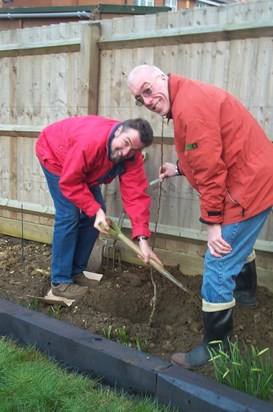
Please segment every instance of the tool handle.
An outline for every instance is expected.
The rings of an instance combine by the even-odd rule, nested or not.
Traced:
[[[149,259],[149,264],[156,269],[156,270],[167,278],[180,288],[187,292],[187,293],[191,293],[183,286],[184,285],[180,282],[172,275],[162,266],[159,263],[152,259]],[[118,238],[122,241],[139,255],[143,257],[143,255],[140,248],[123,234],[119,232]]]
[[[124,243],[130,248],[134,251],[135,251],[137,255],[141,256],[142,258],[144,257],[142,252],[140,248],[132,241],[123,234],[118,226],[112,219],[108,218],[110,228],[108,231],[110,235],[120,240]],[[168,279],[171,281],[186,292],[190,294],[192,293],[188,290],[188,289],[184,287],[182,283],[180,282],[172,275],[162,266],[154,260],[153,259],[149,259],[149,264],[154,267],[154,268]],[[104,230],[106,229],[105,228],[102,224]]]

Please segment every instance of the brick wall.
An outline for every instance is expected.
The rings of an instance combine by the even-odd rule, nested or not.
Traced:
[[[86,0],[0,0],[0,7],[5,8],[17,8],[26,7],[30,8],[37,7],[61,7],[74,6],[93,5],[101,3],[102,5],[109,2],[108,1]],[[194,0],[178,0],[177,5],[179,9],[193,7],[195,2]],[[133,5],[134,1],[132,0],[111,0],[109,3],[113,4],[128,5]],[[155,6],[164,6],[165,0],[155,0],[154,3]]]

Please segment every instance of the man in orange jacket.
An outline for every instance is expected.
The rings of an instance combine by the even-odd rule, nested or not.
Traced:
[[[163,117],[174,120],[174,141],[178,159],[176,164],[168,163],[163,164],[159,173],[160,178],[165,179],[177,175],[184,175],[190,183],[200,193],[201,222],[207,224],[208,232],[208,249],[205,256],[202,289],[202,301],[204,337],[200,345],[186,353],[177,353],[172,356],[172,363],[191,368],[207,363],[210,357],[209,342],[221,339],[226,346],[233,330],[233,308],[235,304],[234,296],[246,304],[255,303],[256,272],[254,259],[247,261],[248,256],[252,253],[253,247],[273,204],[273,146],[257,122],[247,109],[233,96],[220,88],[198,81],[194,81],[172,73],[166,76],[157,66],[141,65],[136,67],[129,73],[128,85],[138,105],[142,105]]]
[[[150,235],[149,225],[150,211],[150,197],[146,192],[148,184],[145,172],[142,150],[151,144],[153,139],[153,132],[149,122],[140,118],[127,120],[123,122],[98,116],[79,116],[58,121],[46,127],[41,133],[36,144],[36,154],[42,166],[55,207],[55,221],[52,246],[52,260],[51,269],[52,291],[54,295],[72,299],[78,298],[87,292],[90,282],[83,272],[86,268],[90,254],[103,224],[107,230],[109,226],[105,212],[105,205],[99,185],[110,183],[115,177],[119,177],[121,194],[125,210],[131,220],[132,228],[132,236],[134,240],[138,240],[146,264],[151,258],[162,264],[150,247],[147,241]]]

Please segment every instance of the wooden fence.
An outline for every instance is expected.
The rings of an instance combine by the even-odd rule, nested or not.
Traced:
[[[0,176],[1,191],[0,208],[1,232],[50,243],[54,211],[41,169],[34,154],[34,147],[37,135],[41,128],[49,123],[69,116],[91,114],[97,114],[122,120],[133,117],[145,117],[152,123],[156,137],[154,145],[147,149],[148,157],[146,168],[149,180],[156,179],[161,160],[175,161],[176,157],[173,145],[173,129],[171,124],[164,124],[159,117],[143,108],[136,107],[127,87],[127,75],[135,65],[145,63],[155,64],[167,73],[172,72],[220,86],[237,96],[255,116],[269,136],[273,140],[272,102],[273,88],[273,2],[268,0],[254,3],[215,7],[113,19],[94,22],[71,23],[27,29],[0,32],[0,77],[1,81],[0,158],[1,163]],[[151,219],[151,228],[157,227],[156,246],[167,263],[181,263],[181,253],[185,258],[183,268],[185,273],[197,273],[202,271],[202,257],[205,249],[206,229],[199,222],[199,207],[198,196],[183,178],[173,178],[163,184],[161,192],[155,186],[149,189],[152,198]],[[268,283],[272,284],[273,219],[271,215],[255,246],[261,273],[269,274]],[[109,214],[117,219],[122,210],[117,180],[103,189]],[[124,221],[124,230],[128,231],[130,227],[129,220]]]

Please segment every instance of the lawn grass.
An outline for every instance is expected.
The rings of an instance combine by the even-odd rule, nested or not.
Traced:
[[[160,405],[153,399],[146,397],[139,398],[116,392],[108,387],[104,387],[97,381],[76,373],[71,373],[40,353],[32,347],[20,347],[10,340],[3,338],[0,341],[0,412],[93,412],[170,412],[171,409]]]

